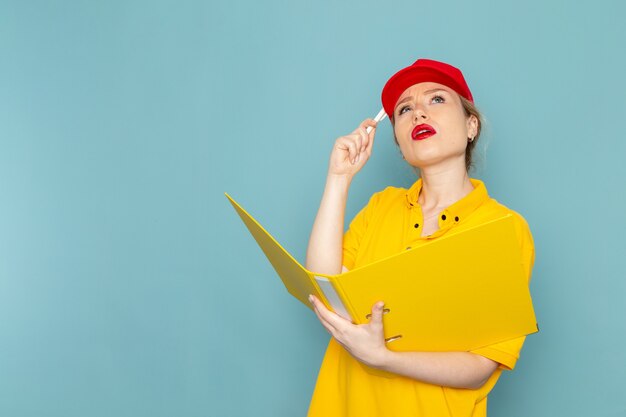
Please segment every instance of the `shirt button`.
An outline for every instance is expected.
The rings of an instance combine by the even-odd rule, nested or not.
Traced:
[[[411,248],[409,245],[406,249],[406,250],[410,250]]]
[[[446,216],[444,213],[441,217],[441,219],[445,221],[446,220]]]
[[[455,216],[455,221],[458,222],[459,221],[459,217],[457,216]]]
[[[419,225],[417,222],[414,226],[414,228],[418,228],[419,226]]]

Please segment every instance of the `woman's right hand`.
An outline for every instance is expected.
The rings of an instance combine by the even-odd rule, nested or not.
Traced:
[[[330,157],[329,168],[329,175],[352,177],[365,165],[371,155],[376,130],[377,122],[372,119],[365,119],[352,133],[338,138],[335,143]],[[371,126],[373,128],[368,135],[366,129]]]
[[[333,275],[341,273],[342,267],[342,245],[345,211],[348,193],[353,176],[365,165],[371,154],[375,132],[376,122],[372,119],[366,119],[350,134],[337,138],[330,156],[329,169],[321,202],[312,230],[307,251],[306,269],[319,273]],[[372,128],[368,135],[367,131],[368,127]]]

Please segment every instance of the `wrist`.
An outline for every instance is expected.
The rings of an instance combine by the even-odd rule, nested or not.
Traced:
[[[337,174],[329,173],[327,177],[326,186],[331,188],[336,189],[347,191],[352,181],[353,175],[341,174]]]
[[[391,364],[394,362],[397,352],[392,351],[386,348],[385,345],[371,361],[368,365],[373,368],[383,371],[387,371],[392,368]]]

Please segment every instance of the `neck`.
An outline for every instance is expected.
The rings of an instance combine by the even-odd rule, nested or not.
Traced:
[[[461,199],[471,192],[474,188],[470,180],[467,172],[464,166],[462,168],[456,167],[449,167],[445,169],[423,169],[419,171],[422,179],[422,186],[418,200],[421,206],[425,209],[445,208],[453,204]]]

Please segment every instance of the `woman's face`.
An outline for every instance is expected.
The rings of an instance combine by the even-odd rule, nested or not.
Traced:
[[[466,116],[460,98],[457,93],[442,84],[431,82],[424,82],[412,86],[405,90],[398,100],[394,110],[394,132],[403,155],[408,163],[421,169],[431,166],[445,164],[460,164],[465,168],[465,152],[468,140],[476,135],[478,122],[475,116]]]

